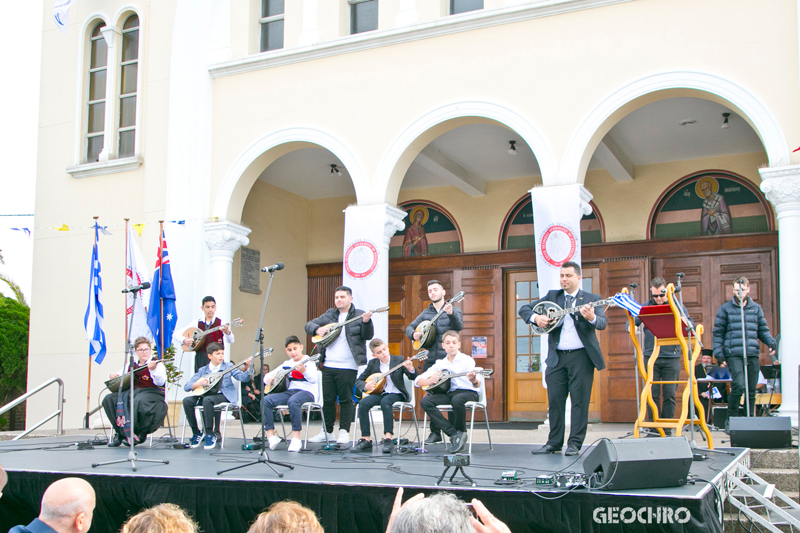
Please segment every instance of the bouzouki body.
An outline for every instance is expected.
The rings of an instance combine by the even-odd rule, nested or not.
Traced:
[[[286,379],[298,364],[304,364],[308,362],[315,362],[319,360],[322,354],[317,354],[313,356],[307,356],[300,360],[294,367],[278,372],[273,380],[273,382],[270,386],[269,390],[265,390],[265,395],[284,392],[288,389],[287,380]]]
[[[209,381],[205,385],[193,387],[191,394],[195,396],[201,396],[212,393],[218,392],[221,387],[221,383],[226,375],[251,360],[256,356],[252,356],[247,359],[222,372],[217,372],[203,376]],[[264,355],[267,355],[273,351],[272,347],[264,350]],[[252,365],[249,370],[251,376],[255,373]]]
[[[568,314],[579,312],[581,308],[586,307],[612,306],[616,306],[616,302],[612,296],[611,298],[599,300],[585,304],[581,304],[571,308],[563,309],[558,305],[549,301],[541,301],[534,306],[532,310],[534,315],[543,315],[552,321],[547,326],[541,327],[534,323],[529,323],[531,330],[534,335],[545,335],[561,325]]]
[[[128,390],[130,383],[130,372],[124,372],[126,373],[110,379],[105,382],[105,387],[112,393]],[[134,373],[138,372],[147,367],[147,364],[134,369]],[[175,359],[171,358],[170,359],[158,360],[158,362],[165,363]]]
[[[418,350],[422,348],[429,348],[434,344],[437,334],[436,322],[444,311],[444,305],[437,313],[432,320],[422,321],[415,329],[416,332],[421,334],[420,339],[411,341],[413,349]],[[461,291],[452,298],[452,299],[445,303],[445,305],[448,303],[452,304],[464,299],[465,295],[465,291]]]
[[[347,320],[341,323],[332,323],[321,326],[329,329],[324,335],[316,335],[312,337],[312,343],[321,348],[326,348],[335,341],[344,327],[348,324],[364,316],[363,314]],[[389,311],[389,307],[388,306],[373,310],[370,313],[380,313]]]
[[[403,365],[402,363],[384,373],[375,373],[369,376],[365,381],[365,386],[362,394],[365,395],[380,394],[384,391],[386,384],[386,380],[388,376]],[[412,360],[427,360],[429,352],[424,349],[409,359]],[[375,388],[369,391],[365,388],[367,383],[375,383]]]
[[[449,392],[450,387],[450,381],[454,378],[467,375],[469,372],[456,374],[452,374],[447,370],[445,369],[433,375],[438,375],[440,379],[436,383],[422,387],[425,392],[429,394],[441,394]],[[482,369],[477,367],[471,371],[473,371],[477,374],[483,375],[485,377],[491,376],[495,370],[489,369]]]
[[[203,349],[206,343],[206,336],[211,333],[219,330],[225,327],[239,327],[243,325],[243,319],[237,318],[231,322],[203,331],[196,327],[187,328],[182,334],[184,338],[192,339],[192,344],[188,346],[182,343],[181,344],[182,350],[186,352],[195,352]]]

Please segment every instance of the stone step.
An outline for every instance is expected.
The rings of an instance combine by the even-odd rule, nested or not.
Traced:
[[[777,489],[784,493],[797,491],[800,480],[797,469],[773,468],[767,469],[758,469],[753,471],[766,482],[774,484]]]
[[[729,514],[727,512],[724,516],[724,523],[723,527],[725,532],[740,533],[751,533],[754,531],[758,531],[753,524],[751,524],[745,515],[742,515],[742,524],[739,524],[738,513]],[[792,528],[787,525],[774,525],[779,530],[785,532],[792,532]]]
[[[800,456],[797,449],[760,450],[754,449],[750,451],[750,469],[756,472],[761,468],[779,468],[798,469],[799,466]]]

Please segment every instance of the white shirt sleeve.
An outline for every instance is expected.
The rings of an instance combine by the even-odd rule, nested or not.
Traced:
[[[312,361],[308,361],[304,365],[306,369],[305,373],[304,373],[306,381],[311,384],[317,383],[318,375],[318,371],[316,365],[316,363]]]
[[[230,334],[224,334],[223,332],[223,336],[225,343],[230,344],[234,343],[234,335],[232,331],[232,329]]]
[[[153,382],[157,386],[162,387],[166,384],[167,378],[167,374],[165,366],[161,363],[158,363],[155,370],[150,372]]]

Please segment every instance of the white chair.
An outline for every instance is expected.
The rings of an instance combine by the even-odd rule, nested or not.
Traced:
[[[308,435],[310,419],[310,415],[312,411],[319,411],[322,419],[322,430],[325,434],[326,440],[326,445],[329,443],[325,429],[325,422],[323,408],[322,374],[318,371],[317,375],[318,397],[318,402],[307,402],[302,404],[301,411],[306,411],[306,418],[305,437],[302,450],[307,450]],[[280,418],[284,440],[288,440],[283,417],[281,413]],[[288,405],[280,405],[275,407],[275,411],[279,411],[288,410]]]
[[[471,454],[472,446],[472,437],[474,425],[475,413],[476,409],[482,409],[487,427],[487,432],[490,448],[493,449],[493,445],[491,439],[490,429],[488,420],[485,383],[485,379],[480,379],[479,397],[478,401],[474,401],[466,402],[465,408],[471,411],[471,418],[469,432],[469,446],[468,453]],[[451,412],[453,409],[452,405],[439,405],[438,408],[441,412]],[[424,435],[427,422],[427,412],[425,412],[423,424],[423,433]],[[422,447],[424,450],[424,443]]]
[[[226,402],[222,402],[214,407],[215,412],[220,412],[222,421],[221,436],[220,448],[224,448],[227,423],[227,414],[231,411],[237,410],[242,430],[243,439],[246,441],[246,436],[242,414],[242,409],[240,405],[236,403]],[[187,420],[184,412],[184,418],[180,442],[184,443]],[[203,410],[202,403],[195,406],[195,416],[197,420],[198,411],[202,412]]]
[[[394,402],[392,406],[394,412],[399,412],[399,418],[397,438],[397,448],[399,451],[402,434],[402,426],[403,414],[406,409],[410,411],[414,423],[417,439],[418,447],[422,447],[417,417],[415,411],[415,390],[414,382],[404,375],[404,383],[409,400],[406,402]],[[381,411],[380,405],[375,405],[370,410],[370,417],[371,429],[373,437],[373,443],[378,442],[378,437],[372,417],[372,413]],[[353,446],[355,446],[358,433],[359,417],[356,415],[354,425],[355,429],[353,437]]]

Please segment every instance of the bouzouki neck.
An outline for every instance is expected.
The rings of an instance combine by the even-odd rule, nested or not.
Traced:
[[[604,305],[613,305],[613,298],[604,299],[596,301],[585,304],[576,305],[576,306],[563,309],[554,313],[550,318],[555,319],[577,312],[582,308],[587,306],[592,308],[597,307]]]

